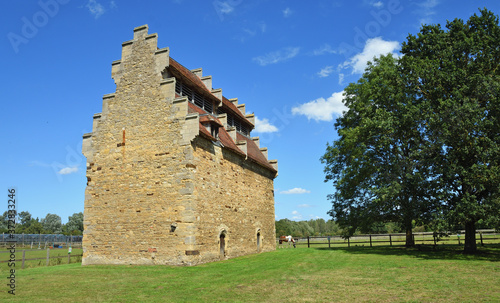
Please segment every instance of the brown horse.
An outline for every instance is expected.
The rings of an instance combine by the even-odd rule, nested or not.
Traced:
[[[282,246],[283,242],[287,242],[289,248],[293,243],[293,247],[296,248],[296,246],[295,241],[291,235],[287,236],[280,236],[279,241],[280,246],[278,247],[282,248]]]

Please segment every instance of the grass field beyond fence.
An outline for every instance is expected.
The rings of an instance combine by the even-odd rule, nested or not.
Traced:
[[[49,266],[73,263],[81,263],[83,250],[80,248],[72,248],[71,254],[68,254],[68,249],[66,248],[46,249],[31,249],[29,247],[16,247],[16,269],[22,269],[23,265],[23,250],[24,252],[24,268],[31,268],[41,266]],[[8,271],[10,269],[8,265],[10,258],[10,254],[8,249],[0,249],[0,270],[4,270]]]
[[[284,249],[191,267],[149,266],[83,266],[76,264],[31,268],[18,271],[16,278],[16,296],[8,295],[6,283],[0,283],[0,302],[243,302],[466,302],[500,302],[500,245],[492,244],[481,247],[478,255],[463,255],[459,246],[446,246],[425,250],[407,249],[403,247],[353,247],[349,248],[307,247],[302,246],[296,249]]]
[[[406,242],[406,235],[402,233],[397,234],[382,234],[360,235],[354,235],[347,239],[340,236],[318,236],[302,238],[295,238],[296,244],[299,245],[304,245],[318,247],[328,247],[375,246],[404,246]],[[454,233],[447,236],[437,237],[431,232],[418,232],[413,234],[415,245],[431,245],[435,246],[446,245],[464,245],[464,233]],[[484,230],[476,232],[476,241],[478,247],[488,244],[500,244],[500,235],[493,230]]]

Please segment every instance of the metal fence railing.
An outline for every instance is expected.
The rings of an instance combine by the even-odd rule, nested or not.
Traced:
[[[14,234],[4,233],[0,235],[0,247],[5,247],[13,243],[13,241],[17,245],[28,246],[42,248],[62,246],[81,246],[83,236],[79,235],[77,236],[69,236],[61,234]]]

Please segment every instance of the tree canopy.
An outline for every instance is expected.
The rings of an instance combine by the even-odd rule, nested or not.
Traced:
[[[61,218],[57,215],[48,213],[46,217],[39,220],[39,218],[33,218],[31,214],[27,211],[22,211],[17,214],[15,229],[15,234],[45,234],[62,233],[66,235],[82,235],[83,231],[83,212],[76,213],[68,217],[68,221],[66,224],[62,224]],[[8,212],[6,210],[0,217],[0,233],[8,232],[7,223]]]
[[[378,222],[399,222],[407,233],[406,245],[413,245],[412,229],[415,222],[421,223],[430,219],[428,210],[433,200],[429,198],[431,178],[424,163],[426,141],[422,134],[422,125],[423,121],[421,103],[406,91],[404,75],[400,73],[399,61],[390,54],[376,59],[369,64],[363,77],[356,83],[351,83],[345,90],[344,104],[350,109],[334,124],[339,134],[339,139],[327,147],[327,151],[321,160],[325,165],[326,181],[333,180],[337,191],[328,197],[333,201],[333,207],[330,213],[345,230],[347,235],[351,235],[358,229],[365,232]]]
[[[445,30],[439,25],[424,25],[417,36],[409,35],[403,46],[401,59],[389,55],[378,58],[368,65],[365,73],[357,83],[351,83],[345,90],[344,102],[349,110],[334,123],[340,138],[330,145],[321,160],[325,165],[326,181],[332,181],[337,191],[329,196],[333,204],[330,213],[349,235],[357,229],[365,229],[378,222],[394,221],[400,223],[407,232],[407,245],[412,245],[411,230],[413,223],[442,222],[464,226],[466,230],[465,252],[476,251],[475,236],[475,224],[480,221],[498,225],[499,212],[500,156],[500,98],[500,30],[497,16],[485,9],[465,22],[459,19],[448,22]]]
[[[72,235],[81,235],[83,232],[83,214],[84,213],[80,212],[79,213],[75,213],[71,216],[68,217],[68,222],[64,227],[63,229],[65,229],[67,233],[68,233]]]
[[[498,197],[500,180],[500,130],[500,30],[498,16],[483,8],[478,15],[474,14],[467,22],[457,19],[447,23],[445,31],[438,25],[425,25],[417,36],[410,35],[402,48],[402,63],[409,87],[416,97],[424,101],[428,107],[426,114],[429,125],[426,129],[426,134],[439,154],[434,163],[434,168],[439,176],[445,204],[445,217],[449,223],[463,225],[466,231],[465,252],[476,252],[475,225],[480,219],[498,218],[500,206]]]

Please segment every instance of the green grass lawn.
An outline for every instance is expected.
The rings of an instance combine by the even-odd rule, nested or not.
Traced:
[[[0,286],[0,302],[224,302],[446,302],[500,302],[500,245],[491,245],[481,249],[482,253],[475,255],[463,255],[458,247],[442,247],[435,250],[425,246],[421,250],[396,247],[307,248],[285,249],[192,267],[147,266],[83,266],[76,264],[32,268],[16,271],[16,296],[8,295],[6,272],[3,268],[0,277],[5,277]]]

